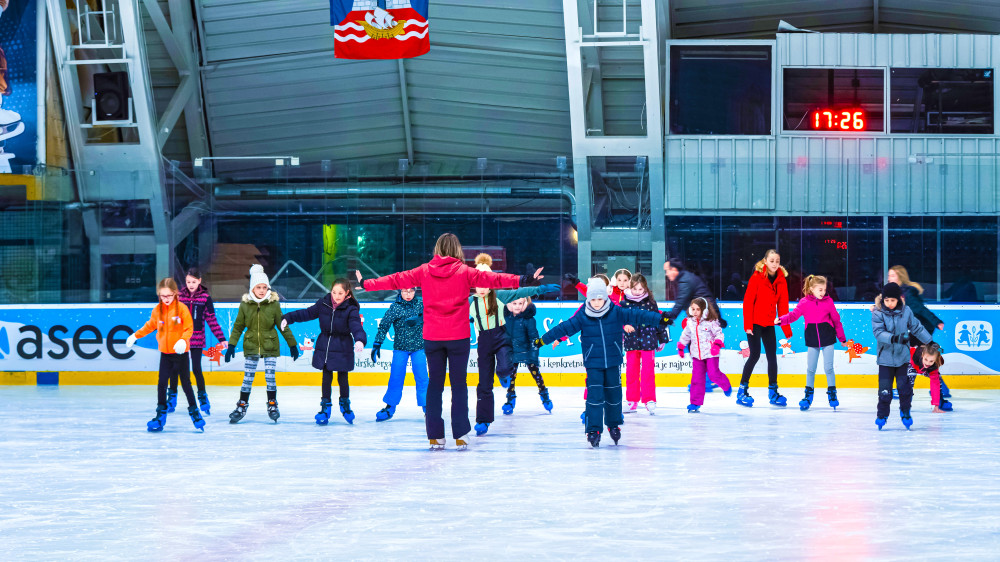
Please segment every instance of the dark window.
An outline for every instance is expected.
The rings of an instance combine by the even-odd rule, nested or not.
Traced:
[[[783,75],[783,131],[884,131],[884,72],[880,69],[835,69],[785,68]]]
[[[937,279],[937,267],[938,217],[889,217],[888,245],[889,267],[900,265],[905,268],[911,280],[920,284],[924,290],[923,299],[927,301],[938,300]]]
[[[769,46],[686,46],[671,46],[670,79],[670,132],[674,134],[713,135],[771,135],[771,50]]]
[[[989,69],[931,69],[895,68],[890,70],[891,117],[890,131],[894,133],[969,134],[993,134],[993,71]]]
[[[957,303],[972,302],[997,302],[997,269],[998,225],[996,217],[941,217],[941,271],[942,287],[941,300]]]

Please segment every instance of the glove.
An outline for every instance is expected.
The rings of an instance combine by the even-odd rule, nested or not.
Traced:
[[[377,362],[380,356],[380,351],[381,345],[377,344],[373,346],[371,354],[371,359],[373,363]]]
[[[667,312],[661,312],[661,319],[659,323],[661,325],[666,326],[670,326],[673,322],[674,321],[667,316]]]
[[[354,349],[355,353],[359,353],[363,351],[364,347],[364,343],[360,341],[356,341],[354,347]]]
[[[905,345],[909,344],[910,336],[909,332],[897,335],[893,335],[891,339],[891,343],[896,343]]]
[[[678,343],[677,348],[679,356],[683,359],[685,355],[685,347],[682,343]]]
[[[574,286],[580,284],[581,280],[575,275],[571,273],[566,273],[563,278]]]
[[[283,332],[286,328],[288,324],[287,320],[286,319],[282,319],[280,326],[280,331],[282,331]]]
[[[540,281],[532,275],[521,275],[519,282],[519,287],[534,287],[540,285]]]
[[[234,357],[236,352],[235,345],[232,345],[227,348],[224,360],[228,364]]]
[[[535,338],[537,339],[533,340],[533,344],[536,349],[543,347],[545,345],[542,339],[540,338]]]
[[[541,289],[543,294],[548,293],[555,293],[561,291],[561,286],[554,284],[544,284],[546,285],[541,285]]]
[[[136,334],[131,334],[127,337],[126,342],[127,349],[128,348],[132,348],[135,344],[138,338],[134,335]]]
[[[179,340],[174,344],[173,348],[176,354],[183,354],[187,348],[185,340]]]
[[[724,341],[716,339],[713,343],[711,347],[711,355],[715,356],[719,354],[722,347],[724,347]]]
[[[412,316],[406,318],[403,323],[405,327],[414,327],[420,323],[422,315],[423,313]]]
[[[294,361],[301,355],[297,346],[294,345],[290,347],[290,355],[294,363]]]

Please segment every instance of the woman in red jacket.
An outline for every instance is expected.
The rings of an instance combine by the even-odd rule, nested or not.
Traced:
[[[776,317],[787,314],[789,309],[787,283],[787,272],[780,264],[780,256],[776,250],[769,249],[762,260],[758,262],[748,284],[743,303],[743,320],[748,339],[750,354],[744,368],[740,386],[737,393],[737,404],[752,408],[753,400],[747,391],[752,372],[760,357],[760,347],[763,342],[768,364],[769,401],[772,405],[783,406],[787,404],[786,398],[778,393],[777,376],[777,344],[774,321]],[[787,339],[793,335],[790,326],[783,325],[782,329]]]
[[[463,251],[459,239],[454,234],[446,233],[437,238],[432,261],[411,270],[362,281],[365,291],[396,290],[418,287],[422,289],[424,314],[423,333],[429,378],[426,401],[425,426],[432,449],[444,449],[445,430],[442,415],[442,406],[445,375],[450,367],[452,396],[451,420],[453,435],[460,450],[468,446],[467,434],[471,431],[468,408],[467,369],[470,350],[469,295],[473,287],[499,289],[538,285],[542,268],[538,269],[533,276],[496,273],[478,270],[465,264]],[[362,282],[361,272],[356,272],[358,281]]]

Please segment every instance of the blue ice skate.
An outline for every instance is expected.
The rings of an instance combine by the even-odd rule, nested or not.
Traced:
[[[509,387],[510,382],[511,378],[510,376],[498,376],[500,383],[501,387],[505,389]]]
[[[516,396],[511,389],[508,389],[507,396],[507,401],[502,406],[502,413],[505,415],[510,415],[513,413],[516,403]]]
[[[488,431],[490,423],[477,423],[474,427],[477,436],[481,436],[485,435]]]
[[[809,409],[813,400],[814,392],[814,388],[806,385],[804,398],[799,402],[799,406],[801,411],[805,411]]]
[[[204,432],[205,422],[197,405],[192,405],[188,407],[188,412],[195,428]]]
[[[376,414],[376,422],[386,421],[392,418],[394,414],[396,407],[392,405],[386,404],[386,406]]]
[[[835,410],[839,405],[839,401],[837,397],[837,391],[835,386],[830,386],[827,391],[829,404]]]
[[[949,412],[953,411],[953,406],[951,402],[943,399],[941,404],[940,407],[941,410]]]
[[[201,410],[205,416],[210,416],[210,409],[211,405],[208,398],[206,391],[200,391],[198,394],[198,400]]]
[[[156,414],[154,418],[147,423],[147,430],[150,432],[159,432],[163,430],[167,417],[167,410],[165,405],[158,405],[156,408]]]
[[[687,409],[688,413],[698,413],[700,409],[701,406],[692,404],[688,404]]]
[[[551,413],[553,406],[552,402],[549,396],[548,388],[544,388],[539,391],[539,395],[542,402],[543,406],[547,411]]]
[[[729,389],[724,391],[724,395],[729,398],[732,394],[733,389],[731,386]]]
[[[941,385],[941,397],[944,398],[950,398],[951,396],[950,390],[943,379],[943,377],[940,381]]]
[[[787,405],[787,401],[785,397],[778,393],[778,387],[776,384],[768,386],[769,392],[769,400],[770,404],[781,407],[785,407]]]
[[[355,415],[351,409],[350,404],[350,399],[346,397],[341,397],[339,400],[339,407],[342,414],[344,418],[348,423],[353,425],[353,422],[355,418]]]
[[[580,418],[583,425],[586,426],[586,411],[585,411],[581,414]]]
[[[166,413],[174,413],[176,406],[178,393],[176,389],[168,390],[167,399],[167,406]]]
[[[879,430],[882,430],[885,425],[887,421],[887,417],[877,417],[875,422]]]
[[[901,421],[907,430],[909,430],[913,423],[912,417],[908,411],[906,412],[900,412]]]
[[[315,421],[317,425],[327,425],[331,416],[332,408],[332,402],[328,399],[321,399],[321,409],[315,416]]]
[[[748,408],[753,406],[754,400],[748,393],[748,385],[743,385],[741,384],[738,389],[736,402],[737,404]]]

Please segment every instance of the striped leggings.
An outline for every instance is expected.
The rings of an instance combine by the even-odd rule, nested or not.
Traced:
[[[244,377],[240,395],[241,400],[247,401],[251,392],[253,383],[261,357],[257,356],[245,356]],[[274,399],[276,396],[276,381],[275,376],[277,357],[263,357],[264,368],[267,386],[267,393],[268,399]]]

